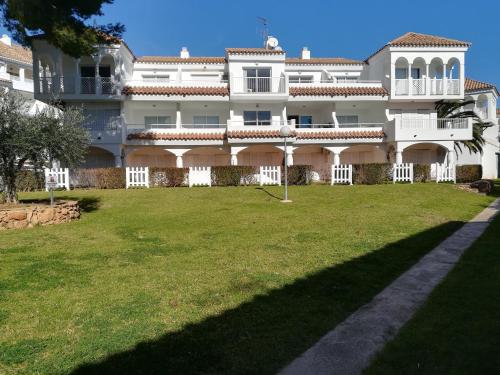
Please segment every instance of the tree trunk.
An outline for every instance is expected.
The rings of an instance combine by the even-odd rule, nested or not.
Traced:
[[[13,175],[4,175],[2,179],[3,179],[3,183],[4,185],[3,190],[4,198],[6,203],[18,203],[17,193],[16,186],[16,178],[15,174]]]

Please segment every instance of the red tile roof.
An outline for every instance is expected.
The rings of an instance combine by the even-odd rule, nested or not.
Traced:
[[[285,51],[281,50],[273,50],[262,48],[226,48],[226,54],[245,55],[280,55],[285,54]]]
[[[190,96],[194,95],[205,96],[229,96],[229,91],[228,87],[150,87],[152,86],[144,87],[135,87],[127,86],[122,90],[122,94],[127,95],[154,95],[177,96]]]
[[[495,86],[495,85],[488,83],[468,78],[466,78],[465,81],[465,91],[467,92],[474,91],[487,90],[492,89],[496,90],[498,95],[498,92]]]
[[[131,133],[127,137],[128,140],[224,140],[225,136],[223,132],[217,133],[169,133],[147,132]]]
[[[362,138],[367,139],[382,138],[386,136],[382,130],[374,130],[362,131],[358,130],[344,131],[337,131],[324,131],[314,132],[310,131],[304,132],[300,132],[296,135],[298,139],[360,139]]]
[[[143,56],[136,59],[136,62],[141,63],[164,63],[187,64],[225,64],[226,62],[225,57],[195,57],[183,58],[175,56]]]
[[[331,58],[312,58],[308,59],[296,58],[287,58],[285,61],[286,64],[293,65],[364,65],[366,62],[356,60],[338,57]]]
[[[388,96],[388,93],[386,89],[382,87],[290,87],[289,92],[291,96],[328,96],[332,97],[337,96]]]
[[[237,130],[227,131],[227,138],[281,138],[279,130],[268,130],[265,129],[261,130]],[[292,132],[291,137],[295,137],[295,132]]]
[[[0,56],[9,59],[21,62],[27,64],[32,65],[32,53],[30,49],[21,46],[16,44],[13,44],[10,46],[0,41]]]
[[[432,35],[409,32],[389,42],[388,45],[392,46],[401,47],[469,47],[471,43],[467,42],[453,39],[451,39]]]

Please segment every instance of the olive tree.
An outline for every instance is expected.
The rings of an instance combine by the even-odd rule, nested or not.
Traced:
[[[8,203],[17,203],[16,179],[18,174],[28,166],[38,172],[44,167],[50,167],[56,160],[68,167],[75,167],[84,160],[90,140],[89,132],[82,126],[84,119],[81,109],[75,108],[65,108],[54,106],[48,107],[33,114],[29,114],[30,103],[21,95],[8,91],[0,91],[0,176],[4,199]]]

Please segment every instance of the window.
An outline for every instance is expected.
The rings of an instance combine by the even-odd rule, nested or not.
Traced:
[[[271,69],[267,68],[260,68],[256,69],[245,69],[245,92],[271,92]]]
[[[421,73],[420,68],[412,68],[411,71],[411,75],[413,79],[420,79],[421,77]]]
[[[159,75],[153,74],[155,75],[142,75],[142,77],[143,81],[148,82],[169,82],[170,78],[169,79],[169,75]]]
[[[85,126],[88,130],[93,131],[116,130],[118,129],[118,125],[120,121],[120,109],[102,109],[84,108],[83,113],[85,117]]]
[[[312,116],[308,115],[291,115],[286,118],[289,120],[295,120],[296,127],[299,128],[311,128],[313,123],[313,119]]]
[[[176,125],[171,124],[171,117],[169,116],[145,116],[144,118],[145,124],[145,128],[147,129],[166,128],[173,127]]]
[[[312,83],[313,81],[313,76],[307,76],[297,75],[295,76],[290,76],[289,78],[289,82],[292,83]]]
[[[244,111],[244,125],[271,125],[271,112],[269,111]]]
[[[357,126],[358,122],[358,115],[339,115],[341,116],[337,116],[338,124],[339,122],[339,127],[353,127],[353,125]]]
[[[193,124],[198,126],[201,127],[218,127],[219,123],[219,116],[194,116],[193,119]]]
[[[396,79],[407,79],[408,77],[408,69],[406,68],[396,68],[395,73]]]

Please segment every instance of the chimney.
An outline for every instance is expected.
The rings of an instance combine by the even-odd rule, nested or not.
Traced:
[[[309,50],[308,47],[303,47],[303,48],[301,52],[301,59],[308,60],[310,59],[310,55],[311,55]]]
[[[188,47],[182,47],[180,54],[180,57],[183,58],[188,58],[190,57],[189,52],[187,48]]]
[[[9,46],[13,45],[12,44],[11,38],[7,35],[5,34],[4,33],[0,39],[0,41]]]

